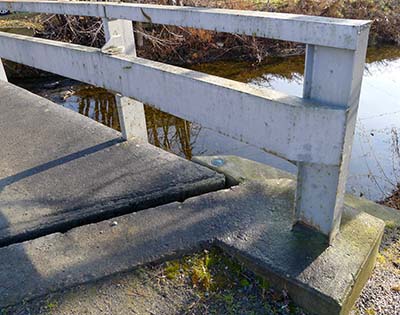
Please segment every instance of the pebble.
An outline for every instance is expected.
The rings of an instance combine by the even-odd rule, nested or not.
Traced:
[[[385,264],[376,264],[375,268],[372,275],[365,286],[356,304],[356,307],[358,312],[352,310],[351,315],[362,314],[392,315],[399,314],[398,310],[400,309],[400,294],[392,290],[393,286],[399,282],[399,268],[389,262]],[[396,232],[395,230],[394,237],[387,229],[385,232],[381,247],[381,251],[390,246],[398,247],[400,230],[398,227]]]

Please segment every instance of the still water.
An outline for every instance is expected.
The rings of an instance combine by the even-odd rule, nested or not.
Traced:
[[[400,121],[400,47],[385,47],[378,49],[369,49],[363,84],[355,138],[352,155],[347,190],[352,193],[365,196],[371,199],[379,200],[390,193],[400,181],[400,149],[399,145]],[[152,144],[190,159],[194,155],[208,155],[229,154],[236,155],[272,165],[294,173],[296,169],[293,164],[268,154],[256,148],[231,139],[209,130],[146,106],[146,116],[149,138]],[[303,80],[304,57],[272,58],[265,64],[256,66],[246,62],[221,62],[197,65],[193,69],[262,87],[272,88],[292,95],[301,96]],[[66,79],[54,78],[43,82],[18,82],[18,84],[52,100],[61,105],[79,112],[119,131],[118,116],[114,96],[106,91]]]

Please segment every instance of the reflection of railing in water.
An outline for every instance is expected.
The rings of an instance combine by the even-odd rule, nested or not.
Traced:
[[[95,120],[103,124],[116,130],[120,131],[120,127],[117,110],[115,98],[113,94],[109,93],[105,90],[97,88],[89,87],[85,87],[77,90],[75,94],[78,98],[78,112],[86,116],[91,117]]]
[[[147,130],[150,143],[165,150],[181,155],[188,159],[192,159],[192,151],[193,145],[196,140],[201,128],[185,120],[166,113],[149,106],[145,106]],[[78,87],[73,94],[77,99],[76,110],[80,113],[116,130],[120,131],[120,126],[115,96],[103,89],[89,86]]]
[[[185,120],[163,112],[149,106],[145,106],[146,121],[148,134],[149,138],[149,142],[165,150],[176,153],[183,156],[188,159],[192,159],[192,152],[193,146],[201,129],[200,126],[197,126]]]

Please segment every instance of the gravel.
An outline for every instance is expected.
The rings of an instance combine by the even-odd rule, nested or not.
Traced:
[[[400,315],[400,227],[394,228],[387,228],[385,232],[378,256],[376,265],[372,275],[365,286],[356,304],[355,310],[351,314],[365,314],[372,315],[376,314],[383,315]]]

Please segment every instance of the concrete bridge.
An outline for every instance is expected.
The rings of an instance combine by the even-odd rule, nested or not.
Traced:
[[[356,119],[370,23],[366,21],[336,19],[274,13],[120,3],[53,1],[0,1],[2,10],[102,17],[107,44],[101,49],[0,32],[0,57],[108,89],[116,92],[122,135],[116,132],[10,84],[0,62],[0,149],[0,308],[62,288],[130,269],[141,264],[168,258],[212,244],[223,248],[265,276],[278,288],[286,288],[297,303],[316,314],[344,314],[351,308],[371,270],[383,230],[382,221],[344,205],[346,179]],[[306,58],[304,92],[302,98],[136,57],[132,21],[190,27],[306,43]],[[265,166],[231,157],[194,159],[199,163],[190,162],[148,145],[143,103],[148,103],[164,111],[194,122],[297,163],[298,171],[297,180],[288,174]],[[389,211],[370,204],[375,210]]]

